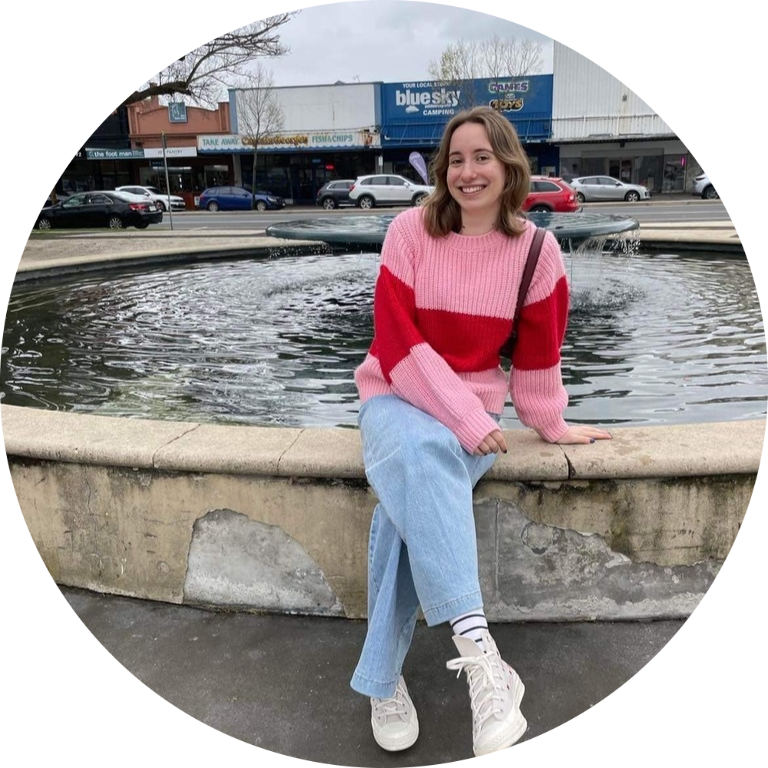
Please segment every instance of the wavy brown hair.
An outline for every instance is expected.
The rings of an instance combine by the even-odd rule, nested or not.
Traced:
[[[453,134],[457,128],[466,123],[476,123],[484,126],[494,155],[505,167],[506,182],[502,195],[497,229],[510,236],[520,235],[525,228],[521,208],[529,192],[530,174],[528,158],[513,126],[504,116],[490,107],[480,106],[456,114],[446,125],[439,148],[430,165],[430,170],[436,189],[424,203],[424,222],[428,233],[436,237],[445,236],[451,232],[459,232],[461,228],[461,209],[450,193],[447,183],[450,146]]]

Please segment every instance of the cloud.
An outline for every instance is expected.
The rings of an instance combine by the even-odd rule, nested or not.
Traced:
[[[281,38],[292,50],[287,56],[269,62],[277,86],[324,84],[337,82],[372,81],[394,82],[427,79],[429,63],[438,59],[445,47],[461,38],[468,40],[484,39],[494,34],[514,36],[520,39],[527,37],[551,44],[548,38],[529,29],[491,15],[443,4],[397,0],[359,0],[355,2],[334,3],[305,9],[281,29]]]

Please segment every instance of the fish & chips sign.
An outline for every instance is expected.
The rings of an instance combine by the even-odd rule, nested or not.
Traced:
[[[327,132],[311,132],[265,136],[258,139],[258,150],[300,149],[347,148],[371,146],[375,137],[371,133],[363,131],[329,131]],[[254,138],[240,135],[213,135],[198,137],[198,151],[202,153],[235,153],[252,152],[257,143]]]

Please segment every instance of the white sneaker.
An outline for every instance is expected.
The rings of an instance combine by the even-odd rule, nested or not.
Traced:
[[[401,674],[394,697],[382,699],[371,698],[372,716],[371,720],[374,737],[379,746],[388,751],[398,751],[407,749],[415,743],[419,734],[419,726],[416,712],[407,690],[404,679]]]
[[[519,709],[525,688],[517,673],[502,659],[490,634],[486,631],[483,637],[486,653],[471,639],[454,635],[453,640],[461,656],[448,662],[446,668],[466,672],[470,692],[473,721],[473,739],[474,755],[480,756],[506,748],[515,743],[527,731],[527,722]]]

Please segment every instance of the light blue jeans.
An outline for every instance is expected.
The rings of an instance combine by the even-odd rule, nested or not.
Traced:
[[[429,627],[483,606],[478,573],[477,544],[472,501],[472,488],[492,465],[497,455],[475,456],[464,451],[454,434],[437,420],[394,395],[380,395],[365,401],[358,416],[367,479],[380,501],[374,510],[370,532],[368,571],[368,629],[361,656],[350,683],[354,690],[369,697],[384,698],[392,697],[414,632],[419,606]]]

